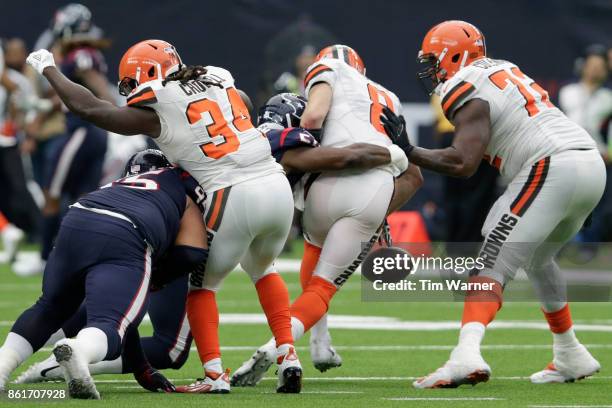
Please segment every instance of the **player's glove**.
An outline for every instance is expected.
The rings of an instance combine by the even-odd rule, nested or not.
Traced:
[[[52,53],[45,49],[40,49],[40,50],[30,53],[26,60],[26,62],[34,68],[38,73],[42,75],[44,69],[51,66],[55,66],[55,62]]]
[[[380,118],[386,133],[389,136],[393,143],[400,147],[405,153],[407,157],[414,148],[414,147],[410,142],[406,129],[406,125],[404,117],[401,115],[397,115],[387,107],[383,107],[383,113]]]
[[[162,374],[158,371],[151,367],[139,373],[134,373],[134,376],[138,383],[145,389],[152,392],[159,392],[172,393],[176,391],[175,386]]]

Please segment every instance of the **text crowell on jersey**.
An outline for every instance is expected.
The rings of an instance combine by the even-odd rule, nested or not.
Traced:
[[[305,78],[305,91],[307,98],[314,84],[322,82],[329,84],[333,91],[332,104],[324,124],[321,146],[342,147],[355,143],[370,143],[387,147],[391,142],[385,132],[380,119],[383,106],[387,106],[396,113],[400,113],[400,102],[395,94],[371,80],[343,61],[338,59],[324,58],[314,64],[309,68]]]
[[[484,58],[475,62],[461,70],[441,86],[440,91],[444,113],[451,120],[459,108],[472,99],[480,99],[487,102],[490,110],[491,130],[491,139],[487,147],[485,159],[495,166],[506,179],[512,179],[522,169],[535,163],[539,160],[553,154],[569,150],[591,149],[595,148],[595,143],[586,131],[571,121],[549,101],[548,93],[530,78],[521,72],[517,66],[507,61]]]
[[[270,146],[266,138],[252,125],[248,111],[234,85],[234,79],[227,70],[217,67],[208,66],[206,76],[183,83],[179,81],[170,81],[163,85],[161,81],[150,81],[135,90],[128,98],[128,106],[146,106],[154,109],[160,118],[161,126],[161,134],[155,141],[170,160],[188,171],[208,193],[248,180],[274,173],[282,173],[282,168],[275,161],[271,154]]]

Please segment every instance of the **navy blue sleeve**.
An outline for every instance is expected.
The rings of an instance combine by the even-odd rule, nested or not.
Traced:
[[[269,130],[266,135],[271,146],[272,155],[273,155],[276,161],[280,163],[285,152],[291,149],[301,147],[317,147],[318,143],[312,134],[310,134],[307,130],[300,128],[288,128],[281,130]]]
[[[187,194],[199,207],[204,214],[205,210],[205,203],[207,195],[203,189],[197,181],[186,171],[182,169],[176,168],[180,175],[181,181],[185,188]]]

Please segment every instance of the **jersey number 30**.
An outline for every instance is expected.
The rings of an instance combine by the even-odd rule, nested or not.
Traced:
[[[213,159],[220,159],[226,155],[236,151],[240,145],[240,141],[237,135],[228,124],[224,116],[218,103],[208,98],[204,98],[190,103],[187,107],[186,113],[189,123],[193,125],[209,116],[208,123],[206,126],[206,130],[211,140],[198,146],[205,155]],[[242,99],[235,88],[226,88],[228,98],[232,111],[232,125],[239,132],[245,131],[253,127],[248,110]],[[220,143],[216,143],[212,139],[219,136]]]

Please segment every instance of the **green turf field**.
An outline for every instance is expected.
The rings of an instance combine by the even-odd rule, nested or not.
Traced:
[[[589,346],[604,368],[596,377],[572,384],[540,386],[531,385],[526,379],[531,373],[544,367],[551,360],[550,335],[546,330],[518,328],[488,330],[482,353],[493,369],[493,377],[488,383],[454,389],[432,390],[414,390],[411,385],[413,379],[435,369],[445,361],[456,340],[457,330],[396,330],[405,321],[458,321],[461,313],[461,303],[365,303],[361,301],[360,276],[353,276],[334,300],[331,311],[343,322],[351,322],[350,316],[368,316],[363,326],[382,324],[385,329],[359,328],[332,328],[333,341],[344,360],[343,367],[322,374],[314,369],[310,361],[307,337],[298,342],[298,350],[305,369],[304,387],[301,395],[276,395],[274,372],[270,371],[268,378],[255,388],[234,388],[229,395],[172,395],[152,394],[140,389],[130,376],[100,376],[96,378],[103,402],[66,401],[8,401],[0,397],[0,406],[64,405],[68,406],[101,405],[117,408],[193,406],[252,407],[348,407],[352,406],[385,407],[531,407],[612,406],[612,377],[609,370],[612,365],[612,331],[594,331],[589,325],[612,326],[612,305],[599,303],[573,304],[574,321],[588,327],[578,333],[581,341]],[[17,278],[4,265],[0,269],[0,334],[3,339],[17,315],[35,300],[40,290],[40,278]],[[221,343],[224,348],[224,366],[234,369],[270,336],[267,326],[262,323],[243,323],[221,324]],[[245,320],[260,312],[255,291],[247,276],[241,272],[234,272],[225,283],[219,295],[219,309],[222,314],[247,314]],[[506,303],[498,316],[498,321],[543,322],[537,304],[521,303]],[[164,372],[178,384],[186,383],[202,374],[196,352],[192,351],[187,364],[182,370]],[[299,293],[298,274],[284,273],[293,297]],[[62,388],[63,383],[21,386],[9,385],[13,389],[29,389]],[[49,355],[49,350],[37,353],[29,362],[39,360]],[[150,324],[144,323],[141,333],[145,335],[150,332]]]

